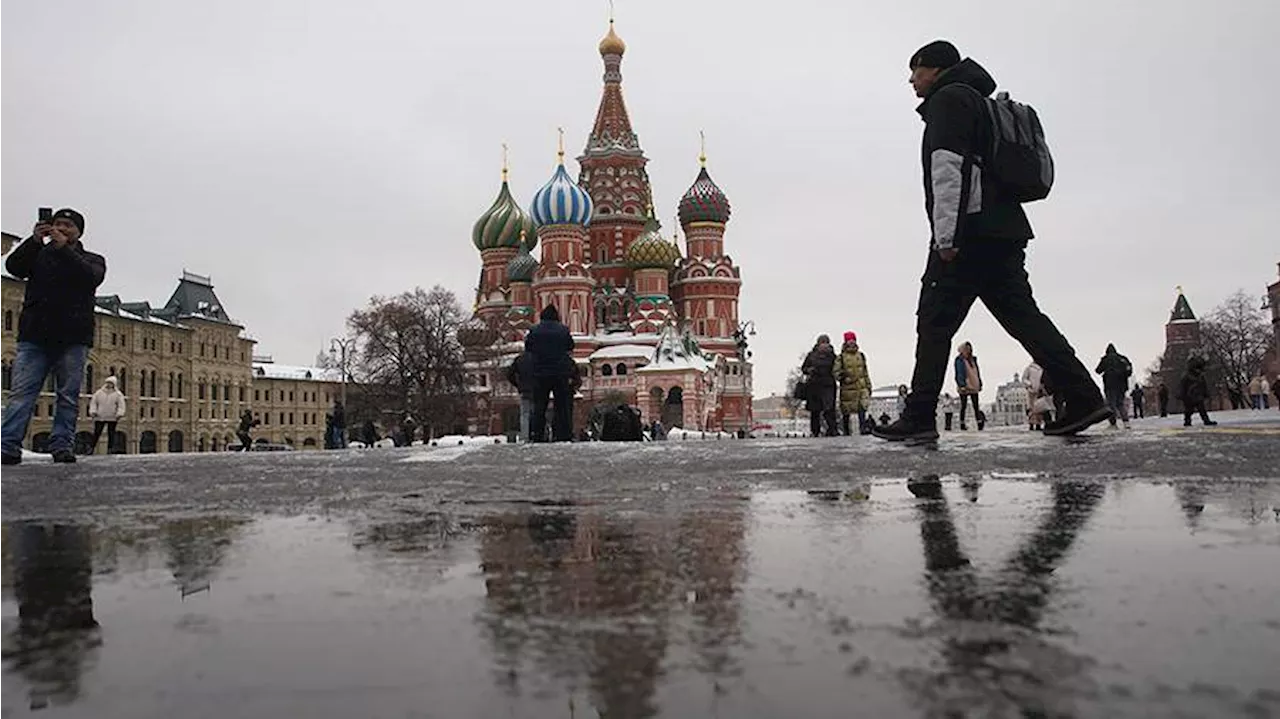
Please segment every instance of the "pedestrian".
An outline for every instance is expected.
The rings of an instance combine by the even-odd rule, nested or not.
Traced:
[[[1033,360],[1024,371],[1021,378],[1027,392],[1029,410],[1028,415],[1029,428],[1033,431],[1040,429],[1043,423],[1043,415],[1036,410],[1037,402],[1043,397],[1043,369]]]
[[[1130,360],[1118,352],[1114,344],[1109,344],[1095,371],[1102,376],[1106,400],[1113,413],[1109,421],[1110,427],[1115,428],[1117,415],[1122,420],[1125,428],[1130,428],[1128,412],[1125,403],[1129,377],[1133,374]]]
[[[411,413],[406,412],[405,416],[401,423],[402,441],[401,446],[411,446],[416,439],[417,427],[417,422]]]
[[[966,417],[967,405],[971,403],[974,410],[975,423],[979,420],[980,409],[979,404],[979,396],[983,387],[979,363],[973,352],[973,348],[971,342],[965,342],[960,347],[954,362],[955,379],[960,399],[960,430],[967,431]]]
[[[811,437],[823,437],[825,424],[825,436],[837,436],[835,405],[836,385],[835,372],[836,356],[828,335],[824,334],[818,336],[814,346],[802,363],[801,371],[805,378],[807,390],[806,407],[810,414]]]
[[[1133,415],[1135,419],[1141,419],[1145,418],[1145,410],[1144,406],[1145,398],[1145,389],[1139,384],[1135,384],[1130,394],[1133,407]]]
[[[1168,410],[1170,394],[1165,382],[1163,380],[1158,384],[1157,393],[1159,416],[1163,418],[1168,416]]]
[[[533,411],[533,399],[535,382],[530,372],[531,368],[531,361],[527,351],[516,356],[508,367],[506,377],[508,381],[518,392],[520,399],[520,414],[518,440],[528,443],[529,437],[531,415]]]
[[[902,417],[905,413],[907,405],[906,406],[906,401],[909,394],[909,388],[905,385],[899,385],[898,390],[898,395],[895,402],[895,411],[898,418]]]
[[[953,431],[953,423],[955,411],[955,399],[948,393],[944,393],[940,401],[940,406],[943,410],[945,431]]]
[[[103,256],[85,250],[82,240],[86,220],[74,209],[61,209],[53,213],[43,209],[31,235],[9,254],[5,267],[11,275],[27,282],[20,318],[9,400],[4,410],[0,441],[0,456],[4,465],[18,465],[22,459],[22,444],[42,387],[51,373],[54,378],[56,403],[49,445],[54,463],[75,463],[73,448],[85,362],[94,337],[95,289],[105,280],[106,264]]]
[[[345,448],[347,444],[346,433],[346,419],[344,403],[339,399],[335,399],[331,413],[332,417],[332,444],[334,448]]]
[[[550,399],[554,399],[554,416],[552,422],[552,440],[558,442],[572,440],[572,395],[571,382],[576,366],[571,356],[575,343],[568,327],[561,322],[558,309],[549,303],[539,314],[539,323],[529,330],[525,340],[525,351],[530,355],[530,373],[533,379],[533,412],[530,424],[530,442],[540,442],[546,439],[547,410]]]
[[[981,299],[1000,324],[1015,338],[1054,380],[1067,410],[1044,428],[1047,435],[1072,435],[1111,416],[1096,386],[1063,335],[1036,304],[1025,268],[1025,247],[1034,234],[1019,202],[1002,194],[1001,186],[980,161],[995,144],[986,99],[997,85],[987,71],[971,59],[962,60],[954,45],[936,40],[912,55],[910,82],[922,102],[918,109],[925,122],[922,153],[926,208],[931,225],[931,245],[918,304],[916,363],[906,417],[875,433],[886,440],[937,439],[935,410],[944,378],[948,348],[976,299]]]
[[[1260,374],[1250,381],[1248,387],[1251,409],[1256,410],[1269,409],[1268,403],[1269,386],[1265,387],[1266,381],[1265,377]]]
[[[324,449],[336,449],[338,446],[333,423],[333,414],[329,411],[325,416]]]
[[[1280,410],[1280,376],[1277,376],[1274,382],[1269,382],[1268,385],[1277,400],[1277,406]]]
[[[94,424],[93,437],[88,454],[94,454],[104,429],[107,434],[107,453],[111,455],[118,421],[126,416],[126,403],[124,395],[117,389],[117,378],[110,375],[92,397],[89,406],[89,414]]]
[[[379,441],[380,437],[375,424],[372,419],[368,419],[363,423],[362,430],[362,434],[366,446],[372,448],[377,441]]]
[[[236,433],[241,445],[241,450],[246,452],[251,450],[252,442],[251,432],[252,428],[259,426],[260,421],[254,418],[251,410],[245,409],[241,414],[239,423]]]
[[[866,413],[869,408],[871,385],[866,357],[859,347],[856,333],[847,330],[843,337],[844,342],[835,367],[836,378],[839,383],[839,404],[843,434],[849,437],[852,433],[851,419],[855,414],[858,419],[858,429],[860,435],[866,423]]]
[[[1206,410],[1206,402],[1209,396],[1209,389],[1206,374],[1206,360],[1198,354],[1194,354],[1189,357],[1185,371],[1181,380],[1180,392],[1184,410],[1184,426],[1190,427],[1192,422],[1192,414],[1198,412],[1202,422],[1206,426],[1216,426],[1217,422],[1211,420]]]

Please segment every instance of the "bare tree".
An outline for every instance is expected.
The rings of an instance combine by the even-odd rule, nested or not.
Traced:
[[[1243,391],[1251,379],[1261,371],[1264,356],[1274,341],[1270,322],[1254,297],[1243,290],[1238,290],[1214,310],[1201,324],[1203,347],[1211,369],[1211,376],[1221,388],[1231,391]]]
[[[347,323],[357,342],[351,371],[370,391],[370,401],[377,404],[382,412],[413,413],[419,425],[432,432],[449,432],[465,420],[466,395],[463,353],[455,335],[464,318],[463,310],[452,292],[436,285],[429,292],[420,288],[389,298],[374,296],[366,308],[352,313]]]

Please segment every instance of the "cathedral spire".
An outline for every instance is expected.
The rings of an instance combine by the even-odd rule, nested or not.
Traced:
[[[622,77],[620,68],[626,45],[616,33],[611,18],[608,32],[598,47],[605,67],[604,87],[595,122],[588,140],[587,154],[617,151],[640,154],[638,139],[632,129],[621,88]]]

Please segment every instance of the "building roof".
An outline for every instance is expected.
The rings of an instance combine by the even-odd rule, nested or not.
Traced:
[[[198,275],[184,270],[183,274],[176,289],[165,306],[165,310],[173,313],[178,317],[192,317],[231,324],[237,324],[228,316],[222,303],[214,291],[210,276]]]
[[[1170,322],[1181,321],[1195,321],[1196,318],[1190,306],[1183,293],[1179,291],[1175,304],[1171,312],[1170,318]]]
[[[717,357],[706,353],[700,348],[691,332],[687,328],[679,336],[673,325],[667,325],[659,336],[658,345],[654,348],[651,363],[637,370],[639,372],[685,371],[691,370],[705,372],[714,368]]]
[[[277,364],[273,362],[262,362],[256,361],[252,364],[255,377],[260,377],[268,379],[297,380],[307,380],[329,382],[340,382],[342,378],[340,370],[331,370],[308,366],[301,366]]]
[[[586,359],[591,360],[599,360],[629,358],[651,358],[654,352],[654,347],[636,344],[622,344],[599,348]]]

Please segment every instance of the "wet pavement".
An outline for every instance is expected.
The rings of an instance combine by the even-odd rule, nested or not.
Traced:
[[[71,468],[33,465],[3,474],[3,714],[82,717],[729,717],[1280,716],[1280,498],[1275,435],[1259,432],[1105,435],[1072,445],[1019,435],[945,441],[939,451],[886,449],[859,439],[553,447],[459,447],[286,455],[95,458]]]

